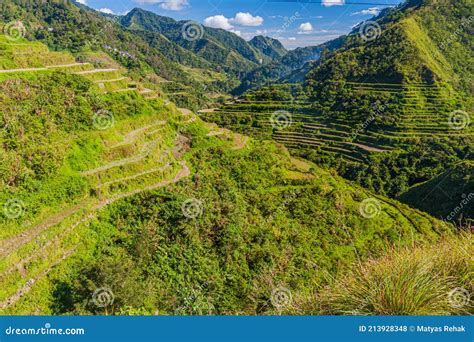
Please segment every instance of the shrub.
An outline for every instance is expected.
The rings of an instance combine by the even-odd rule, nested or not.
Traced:
[[[466,234],[459,237],[446,239],[434,245],[409,248],[397,251],[393,250],[387,256],[358,265],[353,271],[337,280],[323,291],[319,296],[322,312],[326,314],[385,315],[461,315],[474,313],[471,293],[473,288],[471,259],[472,251],[472,236]]]

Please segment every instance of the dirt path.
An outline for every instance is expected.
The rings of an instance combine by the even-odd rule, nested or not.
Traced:
[[[81,173],[81,175],[86,176],[88,176],[117,167],[119,167],[139,162],[146,158],[145,154],[141,153],[141,154],[128,158],[123,159],[116,161],[110,163],[102,166],[95,169],[89,170]]]
[[[44,231],[60,223],[65,219],[79,212],[84,208],[92,202],[89,201],[84,201],[73,207],[60,212],[49,218],[40,224],[37,225],[25,232],[24,232],[17,236],[4,240],[0,242],[0,258],[3,258],[8,255],[19,247],[27,243],[40,234]]]
[[[0,73],[13,73],[22,72],[41,71],[45,71],[50,70],[56,68],[65,68],[83,65],[89,65],[89,63],[72,63],[74,64],[56,65],[43,67],[35,68],[26,68],[10,69],[0,70]]]
[[[186,124],[186,125],[194,122],[198,119],[196,118],[198,117],[194,116],[192,118],[182,123],[185,124]]]
[[[247,144],[249,140],[249,137],[237,133],[233,133],[233,139],[234,145],[232,148],[232,150],[239,150],[244,148]]]
[[[157,126],[161,126],[165,125],[168,121],[159,121],[157,123],[143,127],[141,127],[135,130],[128,133],[124,136],[123,141],[110,147],[111,149],[131,144],[141,133],[143,133],[149,129]]]
[[[184,116],[188,116],[193,115],[193,112],[191,110],[184,108],[178,108],[178,109],[181,113]]]
[[[16,69],[0,70],[0,73],[12,73],[23,72],[40,71],[45,71],[49,70],[49,69],[45,67],[43,68],[28,68]]]
[[[120,77],[120,78],[104,80],[99,80],[93,82],[95,83],[110,83],[117,82],[128,79],[127,77]]]
[[[369,146],[363,144],[355,143],[350,143],[350,145],[356,146],[366,151],[371,152],[376,152],[380,153],[385,152],[390,152],[387,150],[385,150]]]
[[[82,172],[81,175],[88,176],[117,167],[119,167],[131,164],[136,163],[145,159],[149,155],[151,151],[161,139],[157,139],[152,141],[145,144],[141,152],[137,155],[132,157],[114,161],[110,163],[94,169]]]
[[[73,74],[82,75],[91,74],[103,72],[108,72],[117,71],[120,69],[114,68],[106,68],[102,69],[98,69],[90,70],[76,72]]]
[[[140,173],[138,173],[132,176],[126,177],[112,181],[101,184],[100,184],[99,188],[101,188],[114,184],[122,182],[127,181],[133,180],[143,176],[151,174],[157,172],[162,172],[166,170],[166,169],[170,167],[170,163],[168,163],[162,167],[158,168],[154,168]]]

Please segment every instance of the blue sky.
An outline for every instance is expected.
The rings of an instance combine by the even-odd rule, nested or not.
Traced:
[[[233,32],[248,40],[256,35],[263,34],[280,40],[287,48],[291,49],[302,46],[317,45],[349,32],[353,26],[362,21],[369,19],[380,10],[390,5],[402,2],[402,0],[323,0],[318,3],[309,3],[316,0],[289,0],[285,2],[273,2],[269,0],[79,0],[78,2],[84,3],[90,7],[106,12],[118,14],[123,14],[134,8],[138,7],[180,20],[195,20],[207,26],[223,28]]]

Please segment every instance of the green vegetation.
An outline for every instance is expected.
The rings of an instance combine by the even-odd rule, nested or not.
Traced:
[[[412,240],[435,241],[442,235],[452,235],[452,227],[393,201],[380,197],[374,199],[380,207],[380,213],[370,220],[361,214],[362,201],[375,196],[306,162],[293,159],[285,150],[270,142],[255,143],[242,136],[204,123],[187,110],[179,112],[159,99],[146,99],[137,91],[103,93],[93,83],[120,77],[119,69],[102,69],[41,74],[31,79],[17,78],[14,71],[2,84],[2,143],[1,201],[10,210],[2,212],[0,300],[3,313],[104,313],[90,301],[93,290],[104,286],[112,288],[116,300],[106,313],[120,314],[145,313],[192,314],[215,313],[273,313],[276,309],[268,302],[273,288],[281,284],[291,287],[296,296],[302,296],[326,283],[324,271],[336,275],[349,267],[355,260],[382,255],[390,245],[408,245]],[[202,205],[202,215],[193,220],[183,215],[182,203],[194,198]],[[297,87],[291,92],[297,94],[302,90]]]
[[[380,255],[392,244],[405,245],[415,240],[436,241],[440,235],[450,234],[450,229],[444,224],[387,199],[380,199],[381,213],[370,220],[360,214],[361,201],[372,195],[348,185],[341,179],[307,164],[293,161],[288,154],[271,143],[257,144],[250,143],[236,150],[233,141],[209,134],[210,130],[198,120],[187,126],[181,126],[180,132],[190,143],[186,158],[192,167],[192,177],[165,189],[139,194],[116,202],[104,208],[83,233],[88,236],[88,253],[82,250],[44,279],[7,312],[29,313],[41,291],[48,299],[41,308],[43,313],[104,313],[89,301],[93,290],[102,286],[109,286],[116,295],[114,304],[106,310],[117,315],[124,309],[148,314],[269,313],[276,312],[268,300],[273,288],[282,284],[290,287],[296,296],[302,296],[326,283],[325,272],[340,273],[359,258]],[[202,201],[202,215],[195,219],[185,218],[181,205],[190,197]]]
[[[413,187],[403,194],[400,200],[414,207],[418,207],[423,210],[438,218],[453,222],[460,226],[465,224],[472,219],[472,214],[474,211],[474,165],[470,162],[465,161],[459,164],[426,182]]]

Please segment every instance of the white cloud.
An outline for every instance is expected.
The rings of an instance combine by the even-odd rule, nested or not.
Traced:
[[[242,12],[240,12],[236,14],[235,18],[231,19],[231,21],[238,25],[245,26],[259,26],[263,24],[264,20],[262,17],[258,16],[254,16],[247,12],[246,13]]]
[[[375,16],[379,14],[381,10],[381,8],[377,7],[373,7],[366,9],[356,12],[351,13],[351,16],[356,15],[370,15]]]
[[[231,32],[235,34],[240,37],[242,36],[242,32],[238,30],[231,30],[233,29],[229,30]]]
[[[160,7],[166,10],[175,11],[177,11],[181,10],[189,5],[189,1],[187,0],[134,0],[135,2],[143,5],[147,5],[160,4]]]
[[[163,2],[162,2],[160,6],[161,8],[174,11],[178,11],[188,6],[189,5],[188,0],[168,0]]]
[[[322,0],[322,5],[327,7],[334,6],[339,6],[345,4],[345,0]]]
[[[114,11],[108,8],[101,8],[97,11],[107,14],[115,14]]]
[[[308,32],[313,30],[313,27],[311,23],[309,22],[305,22],[307,23],[303,23],[299,26],[299,30],[302,31]]]
[[[288,37],[287,40],[292,41],[296,41],[297,40],[296,37]]]
[[[253,16],[249,13],[238,12],[234,18],[228,18],[223,15],[218,15],[207,17],[204,21],[204,25],[208,26],[208,27],[224,29],[234,33],[242,37],[242,32],[239,30],[235,30],[235,26],[233,24],[240,26],[259,26],[263,24],[263,18],[259,16]]]
[[[227,30],[230,30],[234,28],[232,24],[230,23],[230,19],[225,17],[224,15],[215,15],[217,16],[212,16],[207,18],[204,20],[204,24],[209,27],[215,28],[219,28]]]
[[[76,0],[77,2],[78,3],[83,5],[87,5],[87,1],[85,0]]]
[[[309,22],[305,22],[307,23],[302,23],[299,27],[299,31],[297,33],[301,35],[302,34],[311,34],[313,31],[313,27],[311,23]]]

